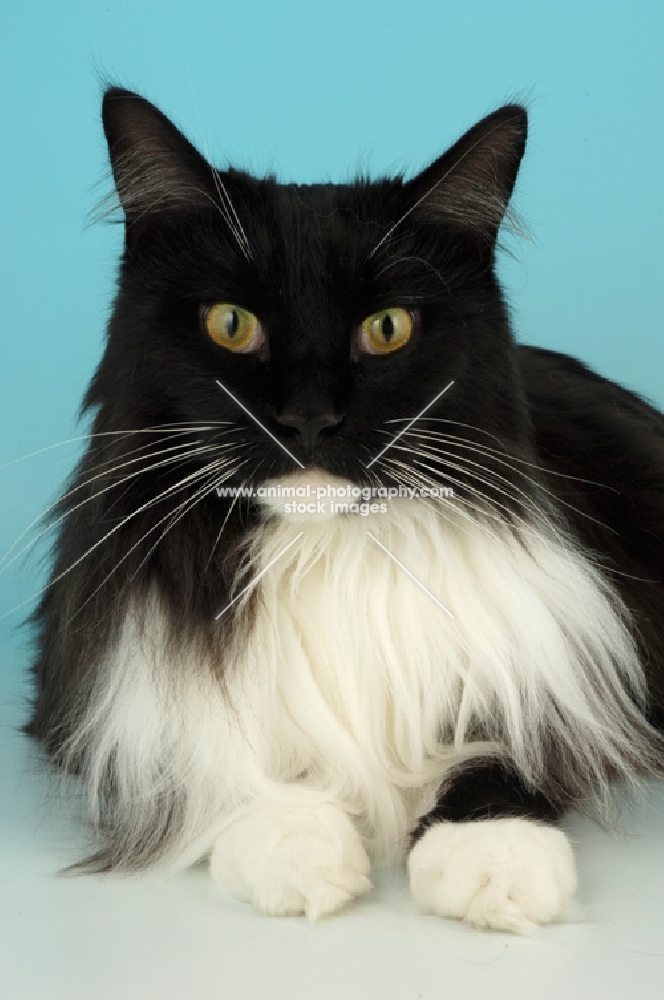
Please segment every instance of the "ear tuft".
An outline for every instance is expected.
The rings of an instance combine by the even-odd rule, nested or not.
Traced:
[[[149,102],[132,92],[117,88],[111,88],[105,92],[102,107],[102,117],[117,193],[128,222],[145,215],[182,207],[209,207],[211,195],[212,168],[165,115]]]
[[[525,147],[527,132],[527,113],[521,105],[507,105],[482,120],[472,128],[440,158],[407,185],[414,213],[432,222],[456,224],[474,231],[486,241],[494,243],[501,223],[505,215]]]

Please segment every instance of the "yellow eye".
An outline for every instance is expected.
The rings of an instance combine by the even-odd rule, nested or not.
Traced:
[[[260,322],[254,314],[238,306],[228,303],[217,303],[203,311],[203,321],[206,333],[217,344],[232,351],[248,353],[257,350],[263,344],[265,337]]]
[[[392,308],[381,311],[370,316],[361,324],[358,340],[359,348],[366,353],[379,354],[390,353],[404,346],[411,337],[414,326],[413,316],[406,310],[401,308]]]

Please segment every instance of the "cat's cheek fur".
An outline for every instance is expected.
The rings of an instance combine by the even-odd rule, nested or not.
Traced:
[[[518,817],[474,822],[436,824],[428,829],[412,849],[408,862],[411,890],[417,904],[422,911],[462,920],[478,928],[528,933],[537,925],[575,915],[577,911],[572,902],[577,883],[575,864],[571,846],[564,832],[549,826]]]
[[[306,914],[309,919],[314,920],[338,910],[352,899],[369,891],[371,886],[368,876],[371,864],[360,838],[349,817],[336,804],[317,802],[312,794],[312,801],[296,805],[265,800],[254,803],[240,814],[217,838],[211,853],[210,870],[213,880],[239,899],[253,903],[256,909],[266,914],[278,916]]]

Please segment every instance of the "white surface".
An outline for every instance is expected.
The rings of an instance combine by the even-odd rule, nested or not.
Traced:
[[[664,788],[652,786],[639,804],[622,814],[622,833],[606,833],[576,815],[564,823],[575,845],[580,877],[579,897],[586,910],[585,922],[547,927],[534,939],[471,930],[455,922],[416,914],[403,872],[373,873],[374,891],[340,914],[312,925],[303,918],[260,917],[247,905],[228,898],[212,884],[203,864],[166,881],[57,877],[56,870],[77,858],[82,836],[66,807],[52,796],[53,785],[35,769],[35,755],[27,741],[12,730],[25,715],[20,694],[3,696],[0,709],[0,865],[3,889],[0,898],[0,995],[5,1000],[154,1000],[225,998],[232,1000],[374,1000],[427,1000],[441,997],[487,1000],[655,998],[664,992]]]

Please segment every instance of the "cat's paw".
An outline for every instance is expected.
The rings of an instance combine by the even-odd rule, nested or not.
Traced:
[[[558,829],[521,818],[492,820],[462,823],[443,822],[431,827],[413,847],[408,862],[411,889],[418,906],[426,912],[461,919],[478,928],[529,933],[537,925],[549,922],[564,915],[576,888],[576,876],[574,858],[568,838]]]
[[[326,803],[304,805],[261,803],[252,807],[235,820],[216,840],[211,853],[210,868],[212,878],[237,898],[250,902],[263,913],[276,916],[304,914],[312,920],[333,912],[372,887],[368,877],[370,863],[359,836],[349,817],[336,806]]]

